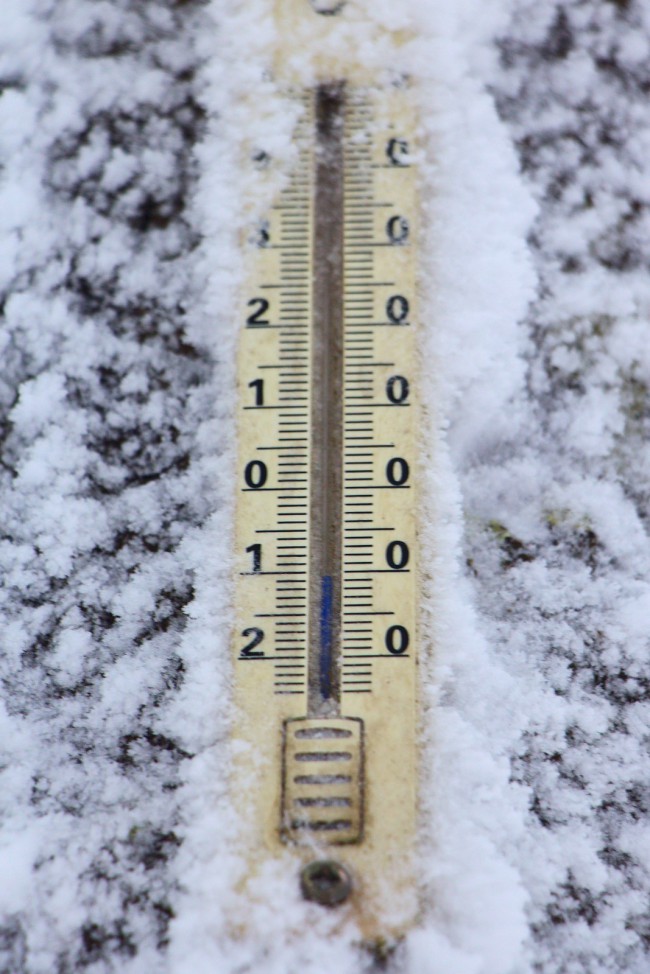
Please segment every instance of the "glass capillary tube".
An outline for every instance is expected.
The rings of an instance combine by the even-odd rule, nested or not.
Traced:
[[[341,81],[318,85],[315,91],[315,117],[316,139],[314,199],[313,271],[313,319],[310,541],[309,683],[308,706],[310,715],[333,715],[339,712],[341,611],[343,364],[343,239],[344,197],[343,132],[346,89]]]

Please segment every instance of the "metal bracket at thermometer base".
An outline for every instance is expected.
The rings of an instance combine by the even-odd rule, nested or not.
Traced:
[[[361,842],[363,834],[364,758],[363,723],[359,718],[299,718],[285,721],[283,740],[282,832],[283,841],[312,846],[315,838],[323,845],[343,845]]]

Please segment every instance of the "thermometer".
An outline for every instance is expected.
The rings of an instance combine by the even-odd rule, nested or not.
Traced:
[[[353,5],[286,0],[277,7],[278,35],[314,54],[316,81],[304,86],[276,57],[276,75],[297,102],[296,163],[285,185],[244,241],[246,274],[239,315],[238,390],[238,440],[233,647],[237,751],[232,800],[242,819],[251,889],[269,862],[291,869],[303,897],[354,921],[368,940],[398,936],[413,922],[417,908],[414,857],[417,789],[417,678],[418,641],[417,451],[418,409],[417,328],[418,207],[413,96],[406,77],[376,77],[345,59],[345,30]]]

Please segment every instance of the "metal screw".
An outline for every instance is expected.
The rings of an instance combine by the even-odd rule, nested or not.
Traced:
[[[344,902],[349,896],[352,890],[352,881],[350,875],[346,869],[338,863],[332,860],[323,860],[313,862],[304,867],[301,873],[300,880],[302,894],[308,900],[327,906],[335,906]]]

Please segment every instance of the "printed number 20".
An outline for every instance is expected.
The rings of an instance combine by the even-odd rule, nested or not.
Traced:
[[[241,649],[240,658],[248,659],[253,658],[260,658],[264,656],[263,652],[255,649],[264,640],[264,631],[257,627],[250,627],[242,631],[241,635],[244,637],[252,637],[248,643]]]

